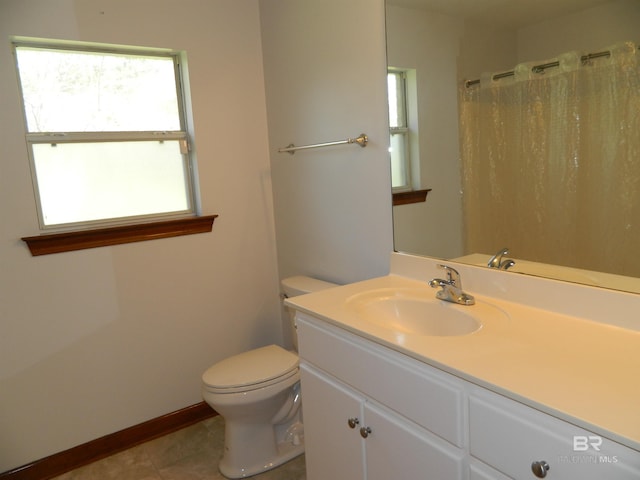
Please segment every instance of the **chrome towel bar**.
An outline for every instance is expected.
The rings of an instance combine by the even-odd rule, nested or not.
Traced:
[[[293,144],[289,144],[286,148],[281,148],[277,151],[281,153],[287,152],[293,155],[297,149],[298,150],[308,149],[315,148],[331,146],[345,144],[357,144],[364,148],[368,142],[368,136],[364,133],[355,138],[348,138],[345,140],[330,142],[301,146],[296,146]]]

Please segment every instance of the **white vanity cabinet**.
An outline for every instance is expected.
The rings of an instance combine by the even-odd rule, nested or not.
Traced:
[[[305,407],[304,413],[307,472],[307,479],[383,480],[396,479],[438,478],[455,480],[463,478],[462,452],[445,444],[445,442],[390,410],[361,395],[304,362],[301,367],[301,376],[304,387],[303,400]]]
[[[298,313],[297,320],[304,413],[307,470],[307,480],[400,480],[404,479],[469,480],[534,480],[539,477],[554,480],[640,480],[640,452],[486,389],[305,313]]]
[[[401,356],[347,334],[340,335],[338,330],[307,317],[298,316],[298,331],[304,412],[307,476],[308,480],[342,479],[395,480],[425,478],[460,480],[465,478],[464,450],[453,443],[464,444],[463,415],[463,391],[462,386],[423,372],[421,366],[403,362]]]

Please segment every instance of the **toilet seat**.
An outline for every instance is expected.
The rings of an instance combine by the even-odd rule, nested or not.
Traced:
[[[298,356],[276,345],[270,345],[227,358],[215,364],[203,373],[202,379],[205,387],[210,393],[233,393],[244,392],[261,388],[281,382],[298,373]]]

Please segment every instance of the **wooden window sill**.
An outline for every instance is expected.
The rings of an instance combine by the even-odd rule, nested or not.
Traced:
[[[194,234],[211,232],[214,219],[219,215],[210,215],[183,219],[110,227],[97,229],[47,234],[21,238],[27,244],[32,255],[36,256],[106,246]]]
[[[432,190],[430,189],[425,189],[421,190],[417,190],[405,192],[393,193],[393,206],[424,202],[426,201],[427,194]]]

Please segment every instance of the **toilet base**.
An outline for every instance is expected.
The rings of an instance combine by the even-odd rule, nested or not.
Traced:
[[[241,425],[225,425],[225,450],[222,458],[219,463],[219,470],[226,477],[230,479],[244,478],[259,474],[275,468],[287,462],[304,453],[303,427],[301,423],[295,423],[288,426],[286,430],[276,427],[274,432],[273,426],[265,426],[268,428],[256,429],[255,425],[247,426],[251,433],[251,442],[242,442],[243,436],[248,433]],[[276,445],[274,441],[274,433],[279,441]],[[237,462],[242,458],[241,464]]]

